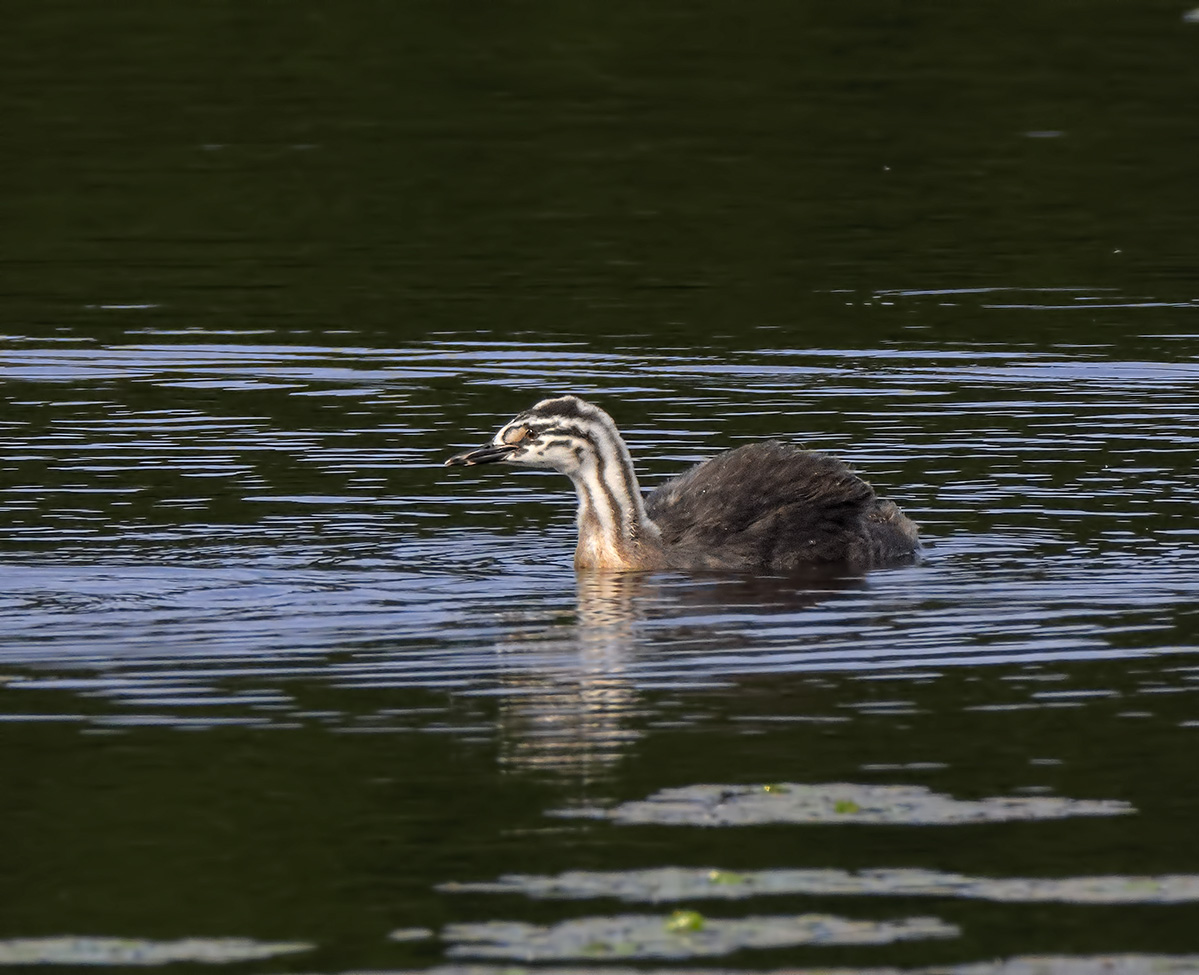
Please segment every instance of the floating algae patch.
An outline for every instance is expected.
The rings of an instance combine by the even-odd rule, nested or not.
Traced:
[[[571,899],[608,898],[631,902],[665,903],[703,899],[735,900],[768,895],[868,895],[953,897],[1004,902],[1055,902],[1085,904],[1161,904],[1199,901],[1199,875],[1166,875],[1154,877],[1102,876],[1053,879],[1037,878],[985,878],[917,869],[879,869],[862,871],[785,869],[740,872],[714,869],[667,868],[613,872],[572,871],[553,876],[507,875],[494,882],[441,884],[438,889],[444,892],[519,894],[538,899]]]
[[[412,942],[430,939],[434,937],[434,933],[431,929],[425,928],[406,928],[393,930],[388,936],[389,940],[400,942]]]
[[[975,800],[959,800],[916,785],[808,784],[776,783],[766,786],[696,785],[662,790],[644,800],[628,802],[606,809],[593,807],[550,811],[550,815],[568,818],[604,818],[618,823],[705,826],[814,823],[849,823],[901,825],[934,825],[1056,819],[1080,816],[1113,816],[1136,812],[1130,804],[1113,800],[1080,800],[1046,796],[994,797]]]
[[[879,967],[871,968],[787,968],[784,975],[1195,975],[1199,970],[1199,955],[1180,955],[1115,954],[1088,956],[1071,956],[1053,955],[1023,956],[963,964],[916,968]],[[439,966],[404,975],[679,975],[679,969],[624,967],[609,965],[540,966],[533,968],[510,964],[500,966],[463,964]],[[703,975],[772,975],[768,972],[713,968],[703,968]]]
[[[492,922],[448,925],[441,934],[451,957],[503,958],[529,962],[569,959],[630,959],[653,958],[680,959],[721,955],[747,948],[776,948],[803,945],[875,945],[907,940],[956,937],[959,929],[933,917],[918,917],[889,921],[863,921],[822,914],[728,918],[702,917],[694,912],[682,912],[700,919],[698,923],[678,924],[678,915],[635,915],[580,918],[545,927],[521,922]]]
[[[65,965],[160,965],[176,962],[229,963],[248,961],[311,950],[312,944],[297,942],[270,943],[238,938],[191,938],[172,941],[154,941],[108,937],[83,937],[62,936],[46,938],[14,939],[0,941],[0,965],[60,964]]]
[[[706,920],[701,913],[691,910],[679,910],[672,913],[665,921],[665,930],[676,933],[700,931],[706,926]]]

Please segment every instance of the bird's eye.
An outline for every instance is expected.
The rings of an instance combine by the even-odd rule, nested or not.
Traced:
[[[506,429],[501,436],[503,443],[510,445],[515,445],[526,439],[530,432],[528,428],[523,426]]]

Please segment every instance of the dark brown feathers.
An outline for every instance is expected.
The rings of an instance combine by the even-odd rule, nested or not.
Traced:
[[[773,440],[737,448],[706,461],[660,486],[645,499],[646,514],[660,531],[665,554],[674,566],[786,570],[819,564],[842,564],[864,568],[911,557],[918,546],[916,527],[890,502],[879,501],[870,485],[856,476],[845,464],[825,454],[802,450]]]

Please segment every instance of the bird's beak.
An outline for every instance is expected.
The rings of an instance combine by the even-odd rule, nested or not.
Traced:
[[[444,466],[472,466],[483,463],[498,462],[516,449],[516,445],[508,445],[490,443],[479,448],[452,456],[444,462]]]

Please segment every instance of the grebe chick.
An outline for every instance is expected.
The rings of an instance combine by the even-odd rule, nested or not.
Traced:
[[[466,466],[494,462],[554,469],[570,477],[578,496],[578,542],[575,554],[575,568],[616,570],[703,569],[786,571],[822,566],[864,569],[911,560],[919,547],[917,528],[893,503],[877,498],[871,486],[835,458],[773,441],[738,447],[703,462],[642,497],[629,452],[612,418],[603,410],[575,396],[545,399],[504,425],[486,446],[450,457],[445,466]]]

